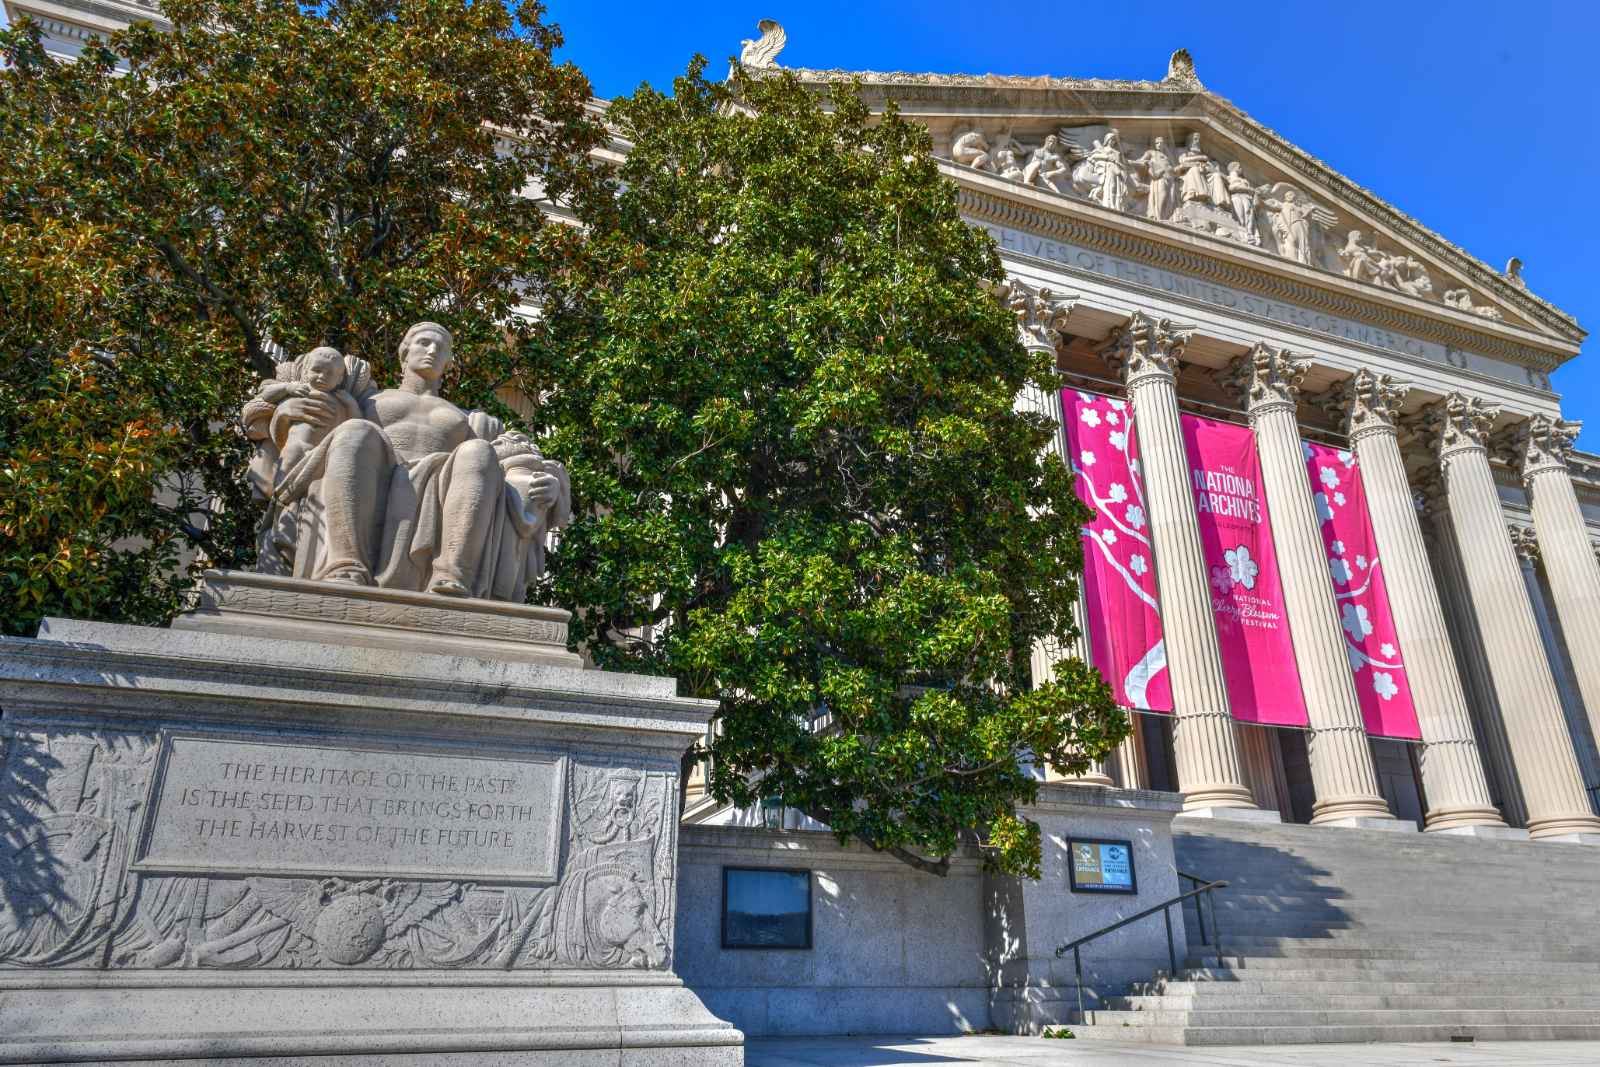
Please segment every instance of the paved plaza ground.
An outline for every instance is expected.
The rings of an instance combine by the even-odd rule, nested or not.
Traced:
[[[1574,1067],[1600,1064],[1600,1042],[1567,1042],[1339,1044],[1187,1048],[1131,1043],[981,1035],[961,1037],[809,1038],[752,1040],[747,1047],[747,1067],[935,1067],[952,1064],[973,1067],[1133,1067],[1144,1063],[1169,1067],[1352,1067],[1359,1064],[1404,1067],[1434,1064],[1524,1067]]]

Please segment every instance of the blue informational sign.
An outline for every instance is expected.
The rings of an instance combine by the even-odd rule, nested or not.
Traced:
[[[1072,892],[1136,894],[1137,890],[1136,876],[1131,842],[1124,840],[1068,839],[1070,888]]]

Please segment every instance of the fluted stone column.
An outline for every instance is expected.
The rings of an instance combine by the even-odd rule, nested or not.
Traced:
[[[1058,293],[1046,288],[1035,288],[1015,279],[1008,279],[998,296],[1017,314],[1019,339],[1029,351],[1046,356],[1053,368],[1065,323],[1078,297],[1074,294]],[[1069,655],[1088,662],[1089,652],[1083,596],[1081,586],[1073,614],[1078,637],[1069,646],[1045,637],[1035,641],[1030,660],[1031,673],[1036,686],[1055,679],[1054,664]],[[1059,393],[1050,393],[1030,383],[1016,397],[1016,409],[1046,415],[1058,427],[1046,451],[1057,462],[1066,463],[1064,416]],[[1113,784],[1102,759],[1078,776],[1061,775],[1047,765],[1040,768],[1046,781],[1073,781],[1085,784],[1109,786]]]
[[[1245,388],[1250,423],[1254,429],[1284,593],[1286,612],[1309,719],[1308,752],[1314,791],[1312,823],[1414,831],[1414,824],[1393,818],[1380,790],[1346,648],[1299,435],[1296,398],[1310,363],[1281,349],[1260,345],[1236,369],[1236,381]]]
[[[1424,744],[1420,763],[1427,806],[1425,829],[1431,832],[1511,833],[1493,805],[1421,533],[1399,445],[1395,421],[1409,389],[1388,377],[1361,370],[1346,385],[1346,430],[1359,463],[1400,646],[1406,663]]]
[[[1136,312],[1106,347],[1106,358],[1123,371],[1133,409],[1149,513],[1167,661],[1175,707],[1174,746],[1179,786],[1185,795],[1185,813],[1277,821],[1277,814],[1256,808],[1242,770],[1230,709],[1182,433],[1176,385],[1179,358],[1193,330]]]
[[[1600,741],[1600,569],[1566,464],[1580,425],[1537,415],[1524,426],[1517,440],[1521,474],[1528,493],[1543,564],[1573,669],[1594,736]]]
[[[1469,590],[1484,637],[1490,670],[1505,719],[1508,741],[1522,781],[1528,812],[1528,831],[1532,837],[1600,842],[1600,821],[1591,810],[1554,679],[1520,569],[1506,531],[1504,516],[1489,461],[1485,438],[1498,412],[1476,399],[1454,392],[1430,409],[1426,423],[1443,472],[1452,524],[1461,545]]]

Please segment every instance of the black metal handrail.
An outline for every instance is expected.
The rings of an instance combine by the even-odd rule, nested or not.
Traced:
[[[1170,909],[1175,906],[1181,907],[1185,901],[1195,897],[1201,945],[1212,944],[1219,959],[1222,951],[1219,926],[1215,910],[1214,891],[1228,887],[1228,881],[1206,881],[1196,876],[1179,871],[1177,876],[1195,883],[1195,888],[1118,921],[1092,933],[1058,947],[1054,953],[1058,959],[1071,950],[1074,960],[1079,1022],[1085,1021],[1083,1002],[1083,979],[1081,961],[1081,947],[1086,944],[1158,912],[1162,913],[1165,925],[1170,968],[1168,974],[1175,979],[1178,971],[1177,959],[1173,937]],[[1211,908],[1213,942],[1208,942],[1205,929],[1201,896]]]

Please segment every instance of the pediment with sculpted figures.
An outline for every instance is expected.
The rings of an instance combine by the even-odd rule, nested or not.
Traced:
[[[1197,233],[1468,316],[1485,326],[1503,324],[1540,334],[1561,346],[1575,345],[1585,334],[1571,317],[1527,290],[1517,258],[1500,271],[1492,269],[1202,87],[1187,51],[1178,51],[1161,81],[893,73],[795,69],[795,75],[812,84],[856,80],[871,106],[893,98],[903,115],[930,128],[935,152],[958,178],[963,171],[1035,189],[1062,200],[1062,208],[1088,204],[1147,222]],[[744,65],[776,68],[776,51],[759,47],[772,35],[765,33]]]

